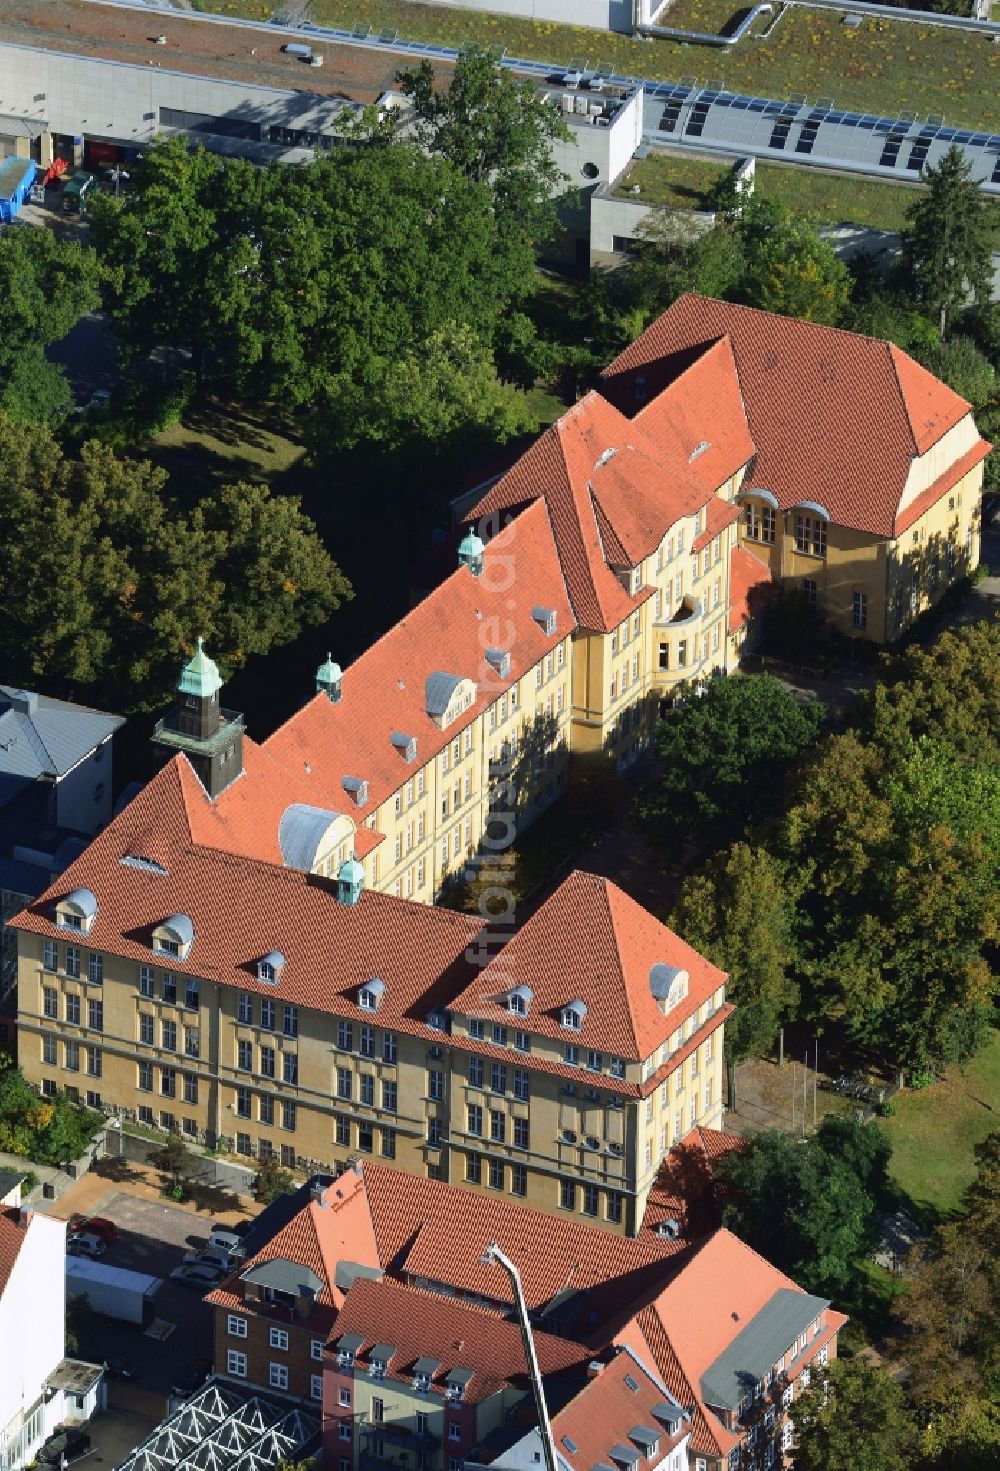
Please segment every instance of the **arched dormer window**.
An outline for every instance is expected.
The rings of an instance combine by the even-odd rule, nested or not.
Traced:
[[[361,1008],[368,1011],[376,1011],[379,1007],[385,994],[386,988],[384,981],[377,977],[373,977],[359,989],[358,1003]]]
[[[562,1008],[560,1019],[561,1026],[567,1029],[577,1031],[581,1030],[588,1008],[582,1000],[577,999],[570,1002]]]
[[[526,985],[519,985],[506,995],[506,1008],[512,1015],[527,1016],[533,997],[533,990]]]
[[[276,984],[280,978],[280,974],[285,962],[284,954],[275,950],[269,953],[258,962],[257,969],[257,977],[259,981],[270,984]]]
[[[688,991],[689,976],[686,970],[663,963],[656,963],[651,967],[649,978],[650,988],[653,996],[658,1002],[662,1011],[666,1014],[687,997]]]
[[[59,928],[75,930],[85,934],[90,932],[98,912],[98,905],[96,897],[90,889],[77,887],[56,904],[56,922]]]
[[[195,936],[193,921],[187,914],[179,913],[172,915],[153,930],[153,949],[183,960],[187,958],[192,948]]]

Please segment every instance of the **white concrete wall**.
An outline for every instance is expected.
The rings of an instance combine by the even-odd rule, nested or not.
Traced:
[[[51,132],[143,145],[160,132],[159,108],[169,107],[216,116],[233,116],[267,125],[318,130],[333,126],[344,104],[333,98],[178,73],[153,65],[142,67],[0,43],[0,76],[3,86],[3,107],[8,113],[48,122]]]
[[[112,814],[112,744],[110,736],[58,782],[56,790],[56,819],[59,826],[94,835],[109,822]]]
[[[22,1245],[0,1300],[0,1342],[3,1364],[0,1374],[0,1444],[40,1400],[44,1379],[52,1373],[65,1355],[65,1262],[66,1222],[36,1213],[31,1215]],[[28,1444],[18,1447],[16,1440],[7,1442],[8,1464],[14,1467],[29,1464],[49,1427],[43,1422],[39,1435]]]

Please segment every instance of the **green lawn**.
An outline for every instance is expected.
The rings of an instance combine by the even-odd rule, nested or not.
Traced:
[[[892,114],[903,109],[944,114],[948,123],[1000,131],[1000,49],[986,36],[908,22],[868,18],[855,31],[843,27],[843,13],[789,6],[767,39],[747,38],[729,52],[666,39],[650,43],[598,30],[402,0],[311,0],[309,14],[315,22],[349,29],[360,22],[397,29],[401,37],[456,46],[469,42],[503,46],[513,55],[562,63],[584,56],[592,66],[605,61],[624,74],[667,80],[690,76],[703,83],[714,78],[735,89],[781,98],[793,92],[832,96],[838,106]],[[683,0],[666,18],[668,24],[716,23],[727,7],[716,0]],[[268,7],[259,0],[205,0],[205,8],[258,19]]]
[[[797,213],[808,213],[825,225],[851,224],[898,232],[904,227],[907,208],[922,191],[922,186],[844,175],[816,168],[757,163],[755,192],[761,197],[779,200]],[[627,195],[632,184],[640,185],[640,200],[653,204],[706,210],[710,189],[730,168],[707,158],[664,154],[655,154],[631,164],[615,192]]]
[[[973,1147],[992,1131],[1000,1128],[1000,1031],[993,1035],[990,1045],[964,1069],[948,1068],[942,1080],[924,1091],[900,1094],[895,1100],[895,1114],[881,1123],[894,1149],[889,1171],[898,1185],[922,1212],[935,1220],[959,1208],[962,1192],[975,1175]]]
[[[211,404],[189,408],[181,422],[156,433],[142,448],[142,452],[169,472],[172,490],[187,502],[212,493],[220,483],[241,480],[272,483],[293,470],[303,457],[303,446],[285,435],[278,416],[240,407]]]

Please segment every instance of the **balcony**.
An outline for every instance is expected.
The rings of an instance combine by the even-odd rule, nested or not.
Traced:
[[[668,618],[660,618],[656,620],[655,627],[659,629],[677,629],[692,625],[701,619],[703,614],[703,606],[700,600],[690,594],[685,594],[674,613]]]
[[[360,1436],[369,1443],[373,1440],[383,1441],[385,1445],[411,1452],[424,1452],[436,1450],[441,1444],[441,1436],[428,1432],[421,1434],[400,1423],[392,1421],[368,1421],[358,1427]],[[368,1453],[363,1448],[362,1457]]]

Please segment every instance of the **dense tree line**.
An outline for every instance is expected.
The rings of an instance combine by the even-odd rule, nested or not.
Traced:
[[[116,707],[128,710],[155,707],[175,681],[178,666],[196,631],[204,634],[225,667],[240,665],[248,656],[291,641],[305,627],[323,620],[352,592],[294,497],[272,496],[265,486],[233,482],[186,511],[167,490],[165,472],[146,461],[120,457],[96,440],[85,444],[77,457],[65,455],[48,429],[39,426],[27,437],[21,427],[0,413],[0,582],[6,611],[0,623],[0,660],[9,678],[31,684],[40,676],[91,685]]]
[[[983,1042],[994,1014],[990,964],[1000,916],[1000,626],[983,622],[941,636],[931,648],[915,647],[886,661],[884,675],[862,704],[855,728],[801,744],[798,760],[780,759],[795,697],[769,692],[777,744],[766,793],[771,806],[736,801],[728,811],[730,843],[685,880],[672,923],[731,975],[731,994],[740,1007],[727,1039],[731,1060],[766,1053],[784,1021],[800,1016],[820,1030],[833,1024],[856,1046],[914,1075],[972,1055]],[[711,682],[699,700],[686,702],[669,720],[663,740],[676,755],[661,802],[650,803],[646,818],[665,843],[673,842],[676,817],[717,802],[727,789],[729,762],[717,774],[698,765],[698,752],[737,728],[731,706],[747,706],[740,729],[757,729],[764,702],[754,680]],[[752,740],[746,775],[752,778],[757,746]],[[692,743],[686,765],[681,756],[690,727]]]

